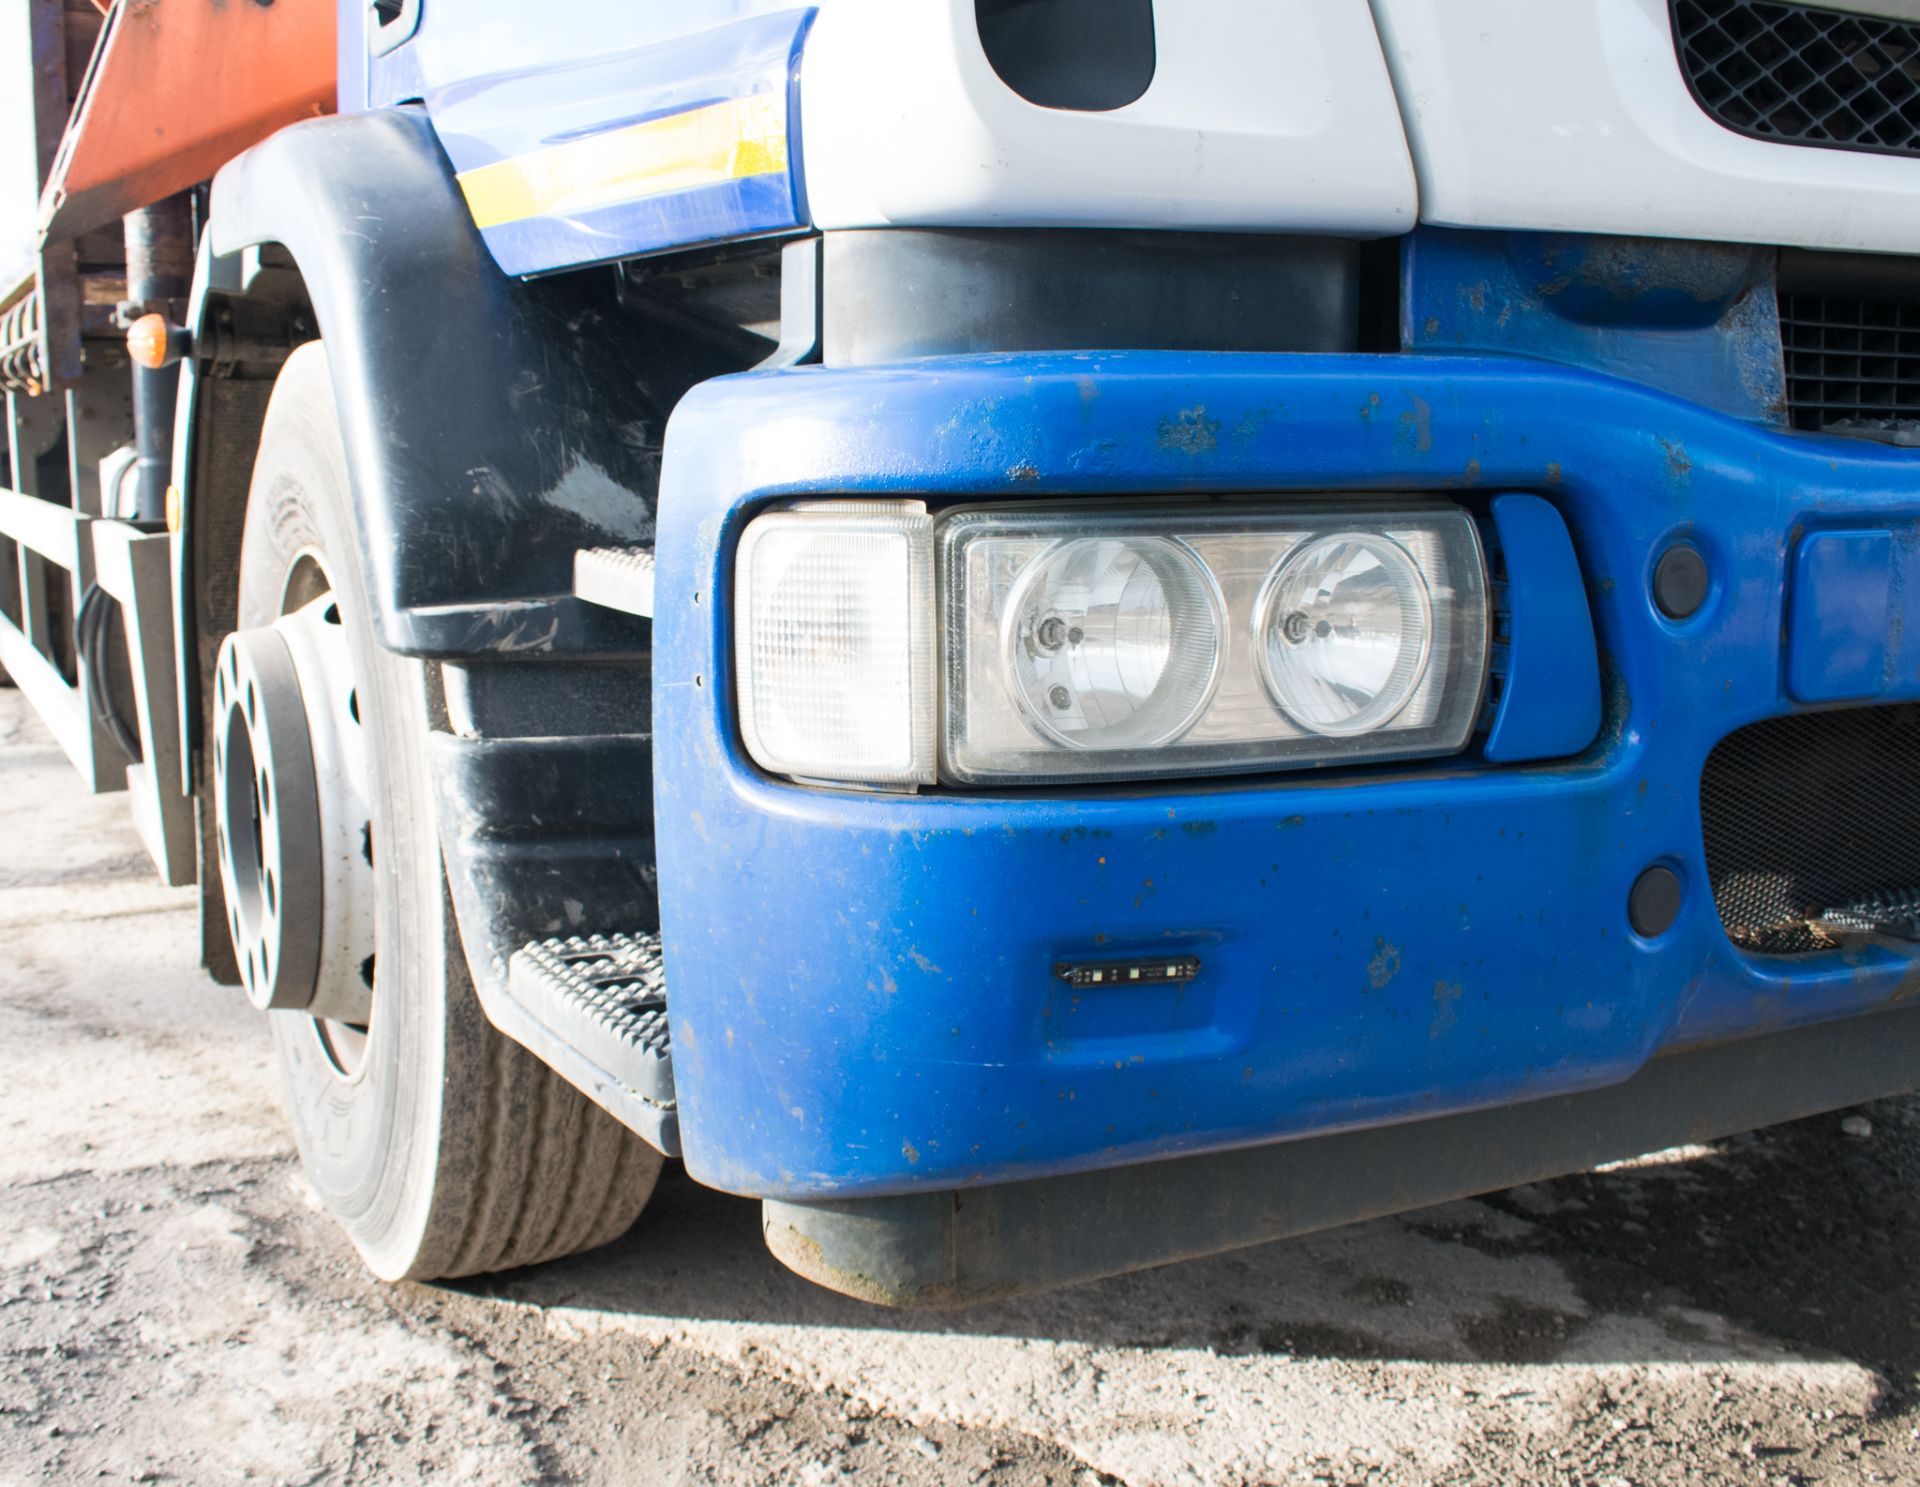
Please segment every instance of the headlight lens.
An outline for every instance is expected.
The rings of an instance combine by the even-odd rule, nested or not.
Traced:
[[[1262,673],[1273,700],[1292,721],[1309,731],[1334,738],[1371,732],[1400,713],[1423,680],[1430,652],[1433,607],[1427,583],[1412,555],[1389,537],[1363,532],[1343,532],[1305,542],[1285,558],[1270,576],[1256,605],[1256,650]]]
[[[1222,601],[1207,569],[1186,545],[1167,537],[1113,537],[1062,539],[1027,565],[1010,597],[1003,622],[1004,667],[1028,723],[1041,738],[1072,749],[1152,748],[1171,743],[1188,730],[1204,710],[1218,676],[1224,618]]]
[[[1488,648],[1485,568],[1472,518],[1438,501],[1382,506],[1234,501],[960,508],[934,518],[896,503],[822,501],[756,518],[743,537],[735,580],[741,730],[761,767],[798,778],[882,785],[1023,783],[1204,774],[1452,753],[1466,745],[1479,712]]]

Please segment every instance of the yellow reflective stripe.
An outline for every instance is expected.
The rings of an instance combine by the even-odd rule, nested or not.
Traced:
[[[635,199],[678,192],[787,169],[786,104],[779,94],[758,94],[694,109],[549,147],[462,173],[456,176],[478,226],[484,228],[544,215],[568,215]]]

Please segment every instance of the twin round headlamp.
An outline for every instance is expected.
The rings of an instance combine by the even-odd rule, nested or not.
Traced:
[[[744,530],[736,574],[736,656],[742,727],[749,754],[769,772],[818,782],[878,786],[1009,783],[1216,773],[1456,752],[1468,741],[1480,706],[1488,643],[1484,565],[1475,527],[1466,512],[1435,502],[1392,507],[1253,505],[964,508],[933,517],[915,502],[821,501],[761,515]]]

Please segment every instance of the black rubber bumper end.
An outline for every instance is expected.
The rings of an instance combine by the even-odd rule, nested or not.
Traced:
[[[963,1189],[837,1200],[763,1203],[763,1233],[776,1258],[810,1280],[856,1298],[891,1307],[948,1310],[1303,1234],[1590,1168],[1688,1141],[1700,1142],[1912,1090],[1920,1076],[1920,1009],[1904,1008],[1661,1055],[1624,1083],[1572,1094],[1403,1124],[1104,1170]]]

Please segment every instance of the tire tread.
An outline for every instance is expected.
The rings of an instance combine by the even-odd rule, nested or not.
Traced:
[[[664,1159],[509,1039],[491,1029],[487,1030],[489,1099],[471,1164],[477,1178],[466,1228],[452,1257],[433,1277],[449,1278],[534,1265],[606,1244],[626,1233],[646,1205]],[[516,1110],[525,1114],[520,1140],[502,1137],[515,1129]]]

